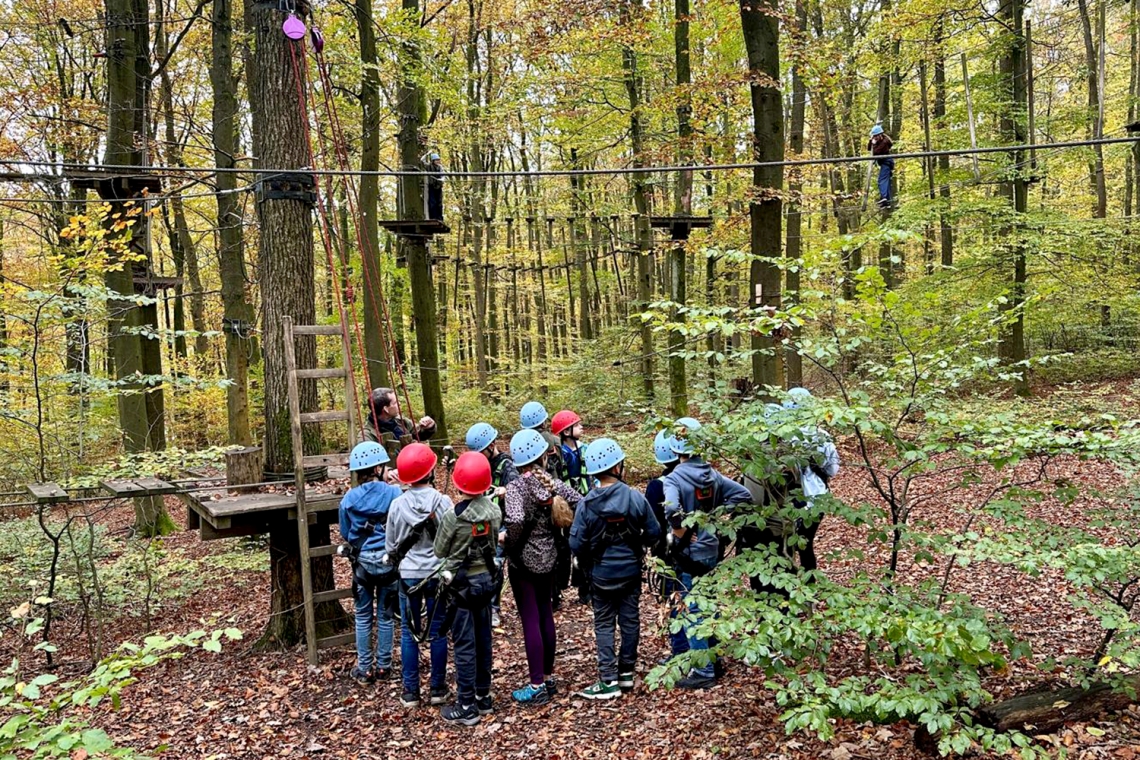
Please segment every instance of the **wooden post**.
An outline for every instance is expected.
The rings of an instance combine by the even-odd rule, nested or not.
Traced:
[[[248,447],[225,452],[226,474],[226,485],[244,485],[262,482],[264,463],[263,451],[261,447]]]
[[[961,55],[961,65],[963,76],[963,82],[965,90],[965,96],[971,142],[971,147],[976,150],[978,146],[972,98],[969,81],[969,77],[967,61],[967,56],[964,51]],[[977,153],[972,153],[972,159],[973,171],[975,180],[980,180],[980,171],[978,157]]]

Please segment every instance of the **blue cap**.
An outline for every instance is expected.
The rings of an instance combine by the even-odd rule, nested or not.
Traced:
[[[596,475],[607,471],[614,467],[625,459],[625,455],[617,442],[608,438],[600,438],[589,444],[586,448],[584,456],[585,471],[587,475]]]
[[[493,443],[498,436],[498,431],[488,423],[480,422],[471,426],[466,433],[466,445],[469,451],[481,452]]]
[[[796,387],[788,390],[787,397],[783,403],[783,408],[794,409],[800,407],[812,398],[812,394],[806,388],[800,387]]]
[[[683,417],[675,421],[675,428],[676,432],[671,445],[672,451],[678,454],[692,454],[694,450],[691,442],[687,440],[686,433],[698,432],[702,427],[701,423],[696,419],[689,417]]]
[[[542,434],[535,430],[528,429],[516,432],[510,442],[510,449],[513,463],[519,467],[532,463],[545,454],[549,446]]]
[[[873,137],[883,133],[883,127],[879,124],[875,124],[871,130],[871,136]]]
[[[530,429],[537,428],[545,422],[548,416],[547,410],[540,402],[534,401],[530,401],[523,406],[520,412],[520,426],[525,429]]]
[[[674,437],[666,430],[661,430],[657,434],[654,440],[654,451],[655,459],[658,463],[663,465],[677,461],[678,457],[672,448]]]
[[[384,447],[377,442],[366,441],[356,445],[350,453],[349,462],[349,471],[367,470],[390,462],[390,458]]]

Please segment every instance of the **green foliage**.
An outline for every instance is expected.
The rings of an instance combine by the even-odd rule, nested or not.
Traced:
[[[10,715],[0,728],[0,758],[68,758],[77,750],[84,750],[91,756],[126,758],[145,758],[133,748],[117,746],[104,730],[91,727],[79,712],[107,702],[116,710],[120,707],[122,690],[135,681],[135,672],[163,661],[182,658],[188,650],[197,649],[215,653],[220,652],[224,641],[234,641],[243,638],[240,629],[228,628],[210,632],[200,630],[185,634],[158,634],[147,636],[141,644],[125,643],[113,654],[99,662],[91,672],[75,680],[61,681],[57,675],[42,672],[26,681],[19,659],[14,659],[0,675],[0,714]],[[38,633],[43,620],[27,617],[28,609],[16,609],[11,616],[18,635],[29,640]],[[41,643],[34,648],[41,649],[51,646]],[[52,600],[36,600],[46,604]]]

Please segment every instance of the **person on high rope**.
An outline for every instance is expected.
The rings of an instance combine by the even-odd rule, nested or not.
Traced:
[[[386,554],[387,526],[391,507],[401,492],[399,488],[384,482],[390,459],[384,447],[374,442],[363,442],[356,445],[350,454],[349,469],[356,477],[356,485],[345,494],[339,508],[339,530],[348,547],[353,569],[353,592],[357,661],[349,676],[359,684],[368,685],[378,680],[388,680],[392,666],[393,622],[389,598],[397,593],[396,580]],[[374,620],[376,625],[375,647],[372,634]]]
[[[640,636],[640,595],[645,548],[655,543],[662,531],[646,499],[623,482],[625,471],[625,454],[615,440],[602,438],[590,444],[583,453],[586,474],[598,480],[598,488],[590,491],[576,510],[570,534],[570,547],[583,567],[587,568],[590,581],[599,674],[599,681],[577,694],[590,700],[608,700],[633,690]],[[615,652],[615,630],[619,626],[621,634],[620,652]]]
[[[889,155],[894,142],[884,130],[881,124],[875,124],[871,131],[868,149],[876,159],[879,169],[878,179],[879,201],[880,208],[887,209],[892,206],[891,187],[895,160]]]
[[[440,155],[434,151],[425,156],[425,170],[430,173],[426,178],[427,188],[427,207],[426,211],[428,219],[443,221],[443,191],[445,180],[443,175],[444,169],[442,165]]]
[[[465,438],[468,450],[482,454],[488,461],[492,474],[492,482],[488,494],[500,511],[504,510],[506,487],[520,476],[508,452],[502,451],[499,446],[498,431],[488,423],[480,422],[470,426]],[[491,625],[496,628],[501,625],[501,596],[497,594],[491,601]],[[505,539],[505,513],[500,523],[501,527],[498,539],[497,557],[503,558],[502,546]]]
[[[404,445],[415,441],[429,441],[436,434],[436,422],[429,416],[423,416],[417,424],[401,414],[399,402],[395,391],[390,388],[375,388],[366,404],[366,423],[362,432],[364,440],[385,444],[391,456],[397,456]]]

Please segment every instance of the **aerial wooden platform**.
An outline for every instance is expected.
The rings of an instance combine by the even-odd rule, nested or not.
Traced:
[[[380,220],[379,223],[381,227],[397,235],[407,237],[430,237],[437,234],[450,234],[450,227],[440,220],[424,219],[426,220]]]
[[[270,524],[296,520],[296,493],[291,489],[286,490],[282,483],[282,490],[270,492],[236,492],[225,486],[214,489],[183,494],[187,509],[188,529],[199,530],[202,541],[268,532]],[[310,525],[321,523],[332,524],[337,520],[337,511],[344,493],[310,488],[306,490],[306,502]]]
[[[672,240],[687,240],[692,229],[701,228],[710,228],[713,224],[712,216],[649,216],[651,227],[670,230]]]

